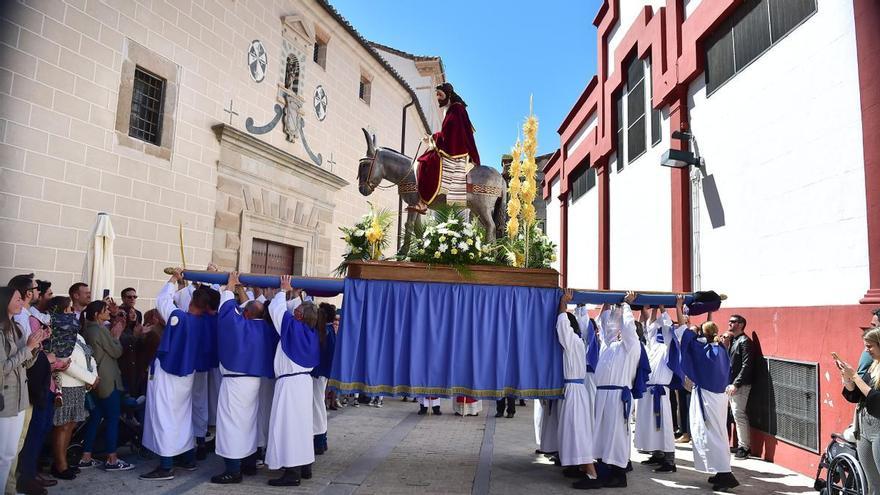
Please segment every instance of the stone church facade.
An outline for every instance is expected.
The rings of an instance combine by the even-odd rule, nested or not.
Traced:
[[[53,281],[59,294],[80,278],[91,229],[98,211],[110,213],[115,232],[116,291],[131,285],[150,298],[164,279],[163,267],[180,264],[179,228],[183,230],[186,266],[201,268],[212,261],[224,269],[329,277],[344,249],[337,227],[351,224],[367,211],[367,200],[396,211],[398,203],[395,189],[381,190],[368,199],[357,192],[357,163],[367,150],[361,128],[376,134],[379,145],[414,152],[421,137],[434,129],[439,111],[424,83],[444,80],[440,58],[421,57],[414,72],[399,63],[394,66],[325,0],[219,0],[158,2],[68,0],[4,5],[0,62],[0,280],[25,271]]]

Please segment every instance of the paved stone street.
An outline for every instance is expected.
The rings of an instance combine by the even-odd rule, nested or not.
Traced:
[[[297,488],[273,488],[265,482],[278,474],[266,470],[238,485],[213,485],[208,482],[210,476],[222,471],[222,461],[213,455],[193,472],[179,472],[174,481],[150,482],[138,480],[137,475],[151,469],[156,462],[139,459],[122,448],[120,452],[127,460],[139,464],[135,470],[122,473],[106,473],[100,470],[85,471],[73,482],[62,482],[49,493],[73,493],[94,495],[131,493],[146,494],[189,493],[193,494],[298,493],[342,494],[472,493],[521,494],[573,493],[567,480],[541,456],[535,456],[531,401],[519,408],[514,419],[494,419],[494,403],[484,401],[484,410],[479,417],[460,418],[452,414],[450,401],[444,401],[442,416],[417,416],[417,404],[386,398],[385,408],[349,407],[331,414],[329,425],[329,451],[316,461],[313,478]],[[734,462],[734,472],[742,485],[734,491],[739,494],[793,494],[812,493],[812,480],[763,461],[753,459]],[[683,489],[707,492],[706,476],[693,470],[692,456],[689,447],[677,451],[679,471],[671,476],[656,475],[636,462],[626,493],[656,495],[679,492]]]

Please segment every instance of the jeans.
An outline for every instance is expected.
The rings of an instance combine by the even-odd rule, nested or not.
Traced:
[[[880,491],[880,419],[872,416],[864,409],[858,410],[858,416],[860,435],[856,445],[860,463],[865,473],[868,484],[868,489],[865,495],[877,495]]]
[[[86,432],[84,442],[84,451],[89,453],[93,452],[94,443],[102,417],[105,421],[104,440],[104,451],[107,453],[115,453],[117,449],[118,435],[118,430],[121,406],[121,391],[115,390],[106,398],[102,399],[94,395],[96,407],[91,411],[86,428]]]
[[[20,479],[26,481],[34,479],[37,471],[37,464],[46,436],[53,427],[54,401],[55,396],[51,391],[47,391],[47,396],[45,406],[41,408],[34,406],[31,421],[29,425],[24,445],[19,455],[19,459]]]
[[[736,429],[739,447],[748,450],[750,449],[750,429],[749,420],[746,412],[751,386],[752,385],[741,385],[730,397],[730,404],[734,420],[736,425]]]
[[[22,430],[25,418],[25,411],[21,411],[16,416],[0,418],[0,488],[6,492],[6,486],[8,481],[12,481],[12,477],[9,476],[18,450],[18,443]],[[15,492],[14,485],[11,492]]]

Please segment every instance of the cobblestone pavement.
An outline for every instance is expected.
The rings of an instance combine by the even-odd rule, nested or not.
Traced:
[[[109,473],[95,469],[84,471],[75,481],[61,481],[49,493],[70,493],[95,495],[150,494],[276,494],[303,493],[328,495],[343,494],[472,494],[536,494],[575,493],[567,479],[541,456],[535,455],[531,401],[526,407],[519,407],[514,419],[494,418],[494,403],[485,402],[481,416],[462,418],[452,414],[450,401],[443,401],[443,416],[417,416],[417,404],[387,398],[383,409],[364,406],[331,412],[329,424],[329,451],[317,459],[312,479],[295,488],[271,488],[265,482],[278,474],[264,469],[238,485],[211,485],[208,478],[222,471],[222,460],[212,455],[193,472],[178,472],[173,481],[151,482],[138,480],[137,475],[153,468],[156,461],[141,460],[124,448],[119,451],[125,459],[137,464],[136,470],[120,473]],[[635,470],[629,475],[629,489],[617,493],[662,495],[687,490],[692,493],[709,492],[704,474],[694,471],[690,448],[679,448],[677,452],[679,471],[670,475],[657,475],[635,462],[645,457],[634,454]],[[767,462],[752,459],[734,462],[734,473],[742,485],[733,491],[738,494],[793,494],[812,493],[812,480]]]

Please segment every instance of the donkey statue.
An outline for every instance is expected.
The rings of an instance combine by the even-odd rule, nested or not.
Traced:
[[[386,179],[397,186],[399,195],[408,206],[415,206],[420,202],[415,173],[413,169],[413,159],[391,149],[376,146],[376,137],[362,128],[367,144],[366,156],[359,161],[358,176],[359,192],[367,197]],[[466,174],[467,186],[467,207],[478,219],[484,228],[489,241],[493,241],[503,233],[506,215],[506,184],[497,169],[485,166],[475,166]],[[419,213],[409,210],[407,214],[406,227],[406,235],[402,246],[408,245],[409,235],[419,218]],[[445,194],[439,194],[428,207],[434,210],[446,203]]]

